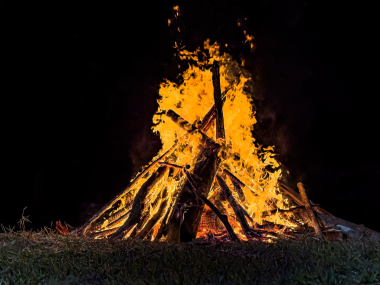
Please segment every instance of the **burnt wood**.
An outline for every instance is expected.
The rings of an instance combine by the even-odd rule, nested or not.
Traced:
[[[166,188],[161,198],[162,199],[161,202],[160,206],[156,213],[152,216],[148,222],[144,227],[136,236],[137,239],[144,239],[146,236],[152,229],[162,216],[165,209],[167,205],[168,200],[166,199],[167,195],[167,193]]]
[[[215,104],[214,104],[206,115],[201,122],[198,127],[199,129],[203,131],[207,131],[214,121],[216,117],[215,108]],[[222,94],[222,103],[224,106],[224,104],[226,100],[226,94],[231,87],[231,84],[230,86],[226,88]]]
[[[127,193],[131,187],[133,187],[141,177],[142,177],[149,172],[148,171],[160,161],[168,156],[177,148],[179,142],[175,142],[172,147],[163,154],[149,165],[136,177],[133,180],[123,191],[108,203],[96,214],[89,220],[86,223],[80,227],[71,232],[72,234],[83,235],[92,222],[96,222],[99,216],[100,216],[116,203],[116,202],[120,200],[118,199]]]
[[[187,174],[189,181],[191,185],[191,188],[196,196],[200,198],[207,206],[209,206],[222,222],[224,225],[230,236],[231,240],[236,241],[240,240],[233,230],[228,220],[228,217],[220,212],[217,207],[214,206],[204,195],[199,193],[197,185],[196,185],[194,180],[188,172],[184,172]]]
[[[259,236],[261,235],[251,228],[250,227],[245,217],[248,215],[244,209],[238,204],[232,195],[232,193],[223,179],[223,178],[218,175],[217,174],[216,179],[220,187],[224,193],[228,202],[229,202],[242,228],[243,232],[246,236],[248,238],[252,237],[253,236]]]
[[[225,139],[224,119],[223,112],[223,105],[221,93],[220,78],[220,70],[219,63],[215,62],[211,69],[212,72],[213,90],[215,106],[216,122],[216,140],[221,139]]]
[[[233,184],[235,191],[238,193],[239,197],[239,198],[242,202],[245,201],[245,196],[242,189],[246,185],[241,181],[229,171],[226,169],[224,169],[223,172],[225,174],[228,176]]]
[[[186,242],[190,241],[196,237],[197,232],[203,211],[204,207],[204,202],[198,198],[192,190],[191,182],[187,178],[184,182],[176,201],[175,206],[168,220],[166,227],[166,233],[167,241],[178,242],[182,241]],[[220,146],[214,143],[207,143],[200,145],[201,149],[198,154],[192,175],[194,182],[197,186],[198,193],[203,196],[207,197],[213,182],[216,172],[217,166],[219,162],[218,153]]]
[[[116,239],[120,239],[124,237],[124,231],[131,227],[131,226],[139,223],[145,206],[144,201],[146,197],[149,192],[154,186],[165,174],[169,167],[164,166],[160,166],[156,172],[145,182],[135,196],[132,208],[131,213],[128,218],[125,222],[118,230],[118,231],[111,235],[111,238]]]

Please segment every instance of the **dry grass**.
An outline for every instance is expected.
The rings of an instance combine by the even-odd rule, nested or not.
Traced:
[[[39,232],[9,232],[0,234],[0,284],[380,284],[380,244],[341,242],[343,243],[321,242],[308,238],[298,241],[281,241],[271,244],[249,242],[200,245],[195,243],[181,244],[154,243],[150,242],[97,240],[69,235],[64,236],[47,230]]]

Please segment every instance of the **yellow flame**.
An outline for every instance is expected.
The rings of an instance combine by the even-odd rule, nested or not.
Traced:
[[[193,52],[185,50],[180,51],[180,58],[197,62],[188,67],[181,75],[183,80],[180,85],[168,80],[163,81],[159,89],[160,98],[158,102],[159,107],[153,118],[153,132],[159,135],[162,143],[162,149],[154,159],[173,146],[174,142],[179,141],[179,145],[170,158],[170,162],[183,166],[187,164],[194,166],[201,136],[189,136],[186,131],[181,128],[165,115],[166,111],[173,110],[190,123],[195,124],[203,118],[214,104],[212,74],[210,69],[204,68],[217,61],[220,65],[220,83],[222,91],[231,86],[226,96],[226,101],[223,107],[225,131],[226,138],[222,145],[220,170],[227,169],[246,185],[242,190],[245,196],[245,202],[240,201],[231,181],[227,177],[226,182],[234,197],[246,210],[255,223],[262,224],[261,212],[272,209],[271,204],[279,208],[288,208],[287,200],[283,198],[278,189],[278,181],[281,176],[280,164],[276,161],[273,147],[265,148],[255,143],[252,133],[256,120],[253,105],[253,83],[249,72],[242,67],[227,54],[220,54],[218,43],[211,44],[208,39],[204,44],[204,50],[208,52],[209,58],[201,63],[198,58],[199,49]],[[175,197],[176,190],[180,189],[184,176],[178,181],[167,175],[152,188],[144,204],[149,205],[159,198],[158,203],[151,207],[146,207],[147,221],[156,213],[163,199],[162,194],[163,189],[167,189],[168,195],[168,202],[160,221],[154,226],[152,240],[156,234],[163,217],[167,211],[171,211]],[[121,197],[124,201],[120,208],[126,207],[128,201],[132,201],[137,192],[143,184],[158,167],[154,165],[147,175],[139,179],[135,185]],[[230,206],[226,205],[225,208],[234,229],[242,239],[245,239],[240,226]],[[268,221],[289,226],[294,226],[278,213],[267,218]],[[215,138],[215,125],[205,133],[211,138]],[[252,41],[253,37],[246,34],[247,41]],[[218,184],[214,183],[213,190],[217,191]],[[106,221],[102,228],[106,226]]]

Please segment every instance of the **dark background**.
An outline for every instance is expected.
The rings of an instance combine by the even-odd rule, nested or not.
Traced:
[[[276,152],[284,170],[284,181],[294,189],[298,181],[304,182],[312,200],[339,217],[380,230],[378,207],[380,201],[378,178],[380,173],[378,144],[379,48],[379,10],[375,1],[289,1],[211,1],[133,1],[77,3],[67,1],[4,1],[0,2],[0,86],[2,122],[1,127],[1,170],[0,223],[15,226],[25,206],[33,227],[50,226],[51,221],[62,220],[73,226],[79,226],[126,186],[134,174],[149,161],[160,147],[160,142],[150,130],[152,116],[155,111],[158,86],[164,77],[174,80],[179,70],[167,19],[172,17],[171,7],[179,3],[183,16],[184,30],[183,43],[191,50],[208,38],[228,45],[235,58],[246,57],[246,67],[253,73],[258,123],[254,132],[258,142],[267,145],[276,145]],[[244,27],[255,36],[256,51],[252,55],[242,43]],[[237,19],[243,20],[243,27],[237,27]]]

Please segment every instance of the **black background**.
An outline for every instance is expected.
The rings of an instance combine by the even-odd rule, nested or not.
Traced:
[[[79,226],[126,186],[131,178],[160,148],[160,141],[151,132],[151,119],[155,111],[158,86],[165,76],[173,80],[181,69],[174,55],[174,40],[170,35],[167,19],[172,17],[171,7],[179,3],[185,27],[183,42],[190,49],[200,46],[206,38],[229,44],[231,52],[237,60],[243,56],[255,82],[255,100],[258,122],[255,128],[256,141],[265,145],[274,145],[284,171],[284,181],[294,189],[298,181],[304,182],[312,200],[339,217],[380,230],[378,206],[380,200],[378,178],[380,173],[378,144],[379,48],[379,10],[375,1],[289,1],[210,1],[197,1],[86,2],[52,1],[0,1],[0,76],[1,113],[3,117],[1,127],[1,170],[0,223],[15,226],[25,206],[33,227],[50,226],[51,221],[62,220],[73,226]],[[243,43],[243,28],[236,25],[240,18],[249,33],[255,36],[256,52],[249,54]]]

